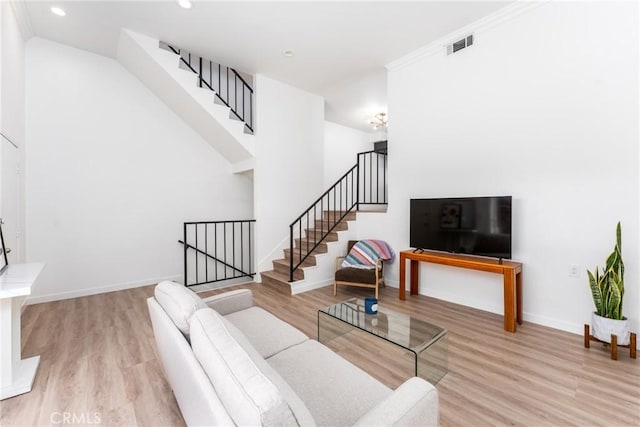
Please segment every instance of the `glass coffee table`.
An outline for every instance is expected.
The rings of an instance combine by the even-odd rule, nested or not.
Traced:
[[[378,314],[365,314],[364,300],[355,298],[318,310],[318,342],[325,343],[355,330],[360,330],[398,346],[413,355],[414,361],[415,375],[424,379],[435,385],[448,371],[448,354],[447,331],[440,327],[404,314],[390,310],[378,303]]]

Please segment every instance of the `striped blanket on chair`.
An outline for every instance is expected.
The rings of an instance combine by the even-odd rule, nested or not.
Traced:
[[[340,267],[351,267],[367,269],[371,269],[375,268],[376,262],[379,258],[386,261],[392,261],[395,255],[393,250],[385,241],[377,240],[361,240],[355,243],[342,263]]]

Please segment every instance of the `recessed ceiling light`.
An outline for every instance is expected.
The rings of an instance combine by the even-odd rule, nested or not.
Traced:
[[[51,7],[51,12],[58,16],[66,16],[66,13],[62,8],[53,6],[55,7]]]
[[[293,57],[294,55],[294,51],[291,49],[287,49],[283,51],[282,52],[283,56],[288,57]]]
[[[178,0],[178,3],[182,8],[189,9],[192,7],[192,4],[190,0]]]

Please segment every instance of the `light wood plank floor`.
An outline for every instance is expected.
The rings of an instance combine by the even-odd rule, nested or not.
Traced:
[[[421,296],[398,301],[396,288],[382,289],[380,304],[447,328],[449,332],[449,372],[437,385],[440,395],[440,418],[442,426],[478,426],[501,425],[537,426],[640,426],[640,359],[630,359],[627,351],[620,350],[618,362],[610,360],[608,350],[593,342],[591,349],[583,349],[582,337],[525,322],[515,334],[503,332],[501,316]],[[98,417],[101,425],[153,426],[164,425],[179,426],[184,424],[156,353],[145,299],[153,293],[153,286],[28,306],[22,316],[23,357],[41,355],[41,361],[32,392],[0,402],[0,425],[59,425],[65,412],[74,416],[67,424],[84,425],[95,424]],[[335,298],[328,287],[291,297],[263,285],[252,285],[255,303],[297,327],[313,339],[317,335],[317,309],[350,297],[367,295],[366,290],[343,287]],[[411,374],[409,358],[391,345],[382,345],[377,339],[355,332],[347,343],[337,340],[329,346],[394,389]],[[220,291],[201,293],[205,297]]]

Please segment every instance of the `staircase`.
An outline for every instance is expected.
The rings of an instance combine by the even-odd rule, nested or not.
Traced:
[[[353,223],[356,219],[356,212],[324,211],[321,219],[316,220],[314,227],[305,229],[305,238],[294,238],[294,244],[293,253],[290,248],[283,249],[284,258],[273,260],[273,270],[261,272],[262,284],[270,287],[288,295],[294,293],[293,289],[317,269],[318,263],[323,263],[331,265],[331,271],[336,256],[344,254],[346,247],[346,241],[354,236],[353,230],[349,234],[349,223]],[[292,257],[295,265],[303,260],[293,273],[293,282],[289,282]],[[333,223],[331,218],[343,217],[340,221]],[[326,233],[324,232],[334,224],[333,231]],[[321,234],[326,234],[325,238],[321,240]],[[315,243],[319,243],[314,249]]]
[[[345,254],[348,240],[356,238],[354,223],[358,211],[366,207],[379,206],[387,207],[387,193],[386,152],[370,151],[358,154],[357,163],[348,171],[306,210],[290,224],[289,248],[284,249],[284,258],[272,260],[273,270],[260,272],[262,283],[286,294],[292,294],[332,284],[335,258]]]
[[[180,68],[196,74],[198,87],[211,91],[214,95],[214,102],[229,108],[229,119],[238,120],[244,123],[244,133],[253,135],[253,88],[245,81],[251,78],[247,75],[243,76],[234,69],[204,58],[193,53],[161,41],[158,47],[180,56],[179,64]]]
[[[253,130],[253,91],[246,83],[246,79],[234,70],[217,64],[176,48],[172,49],[153,38],[128,30],[123,29],[120,34],[118,43],[117,60],[134,75],[179,116],[219,153],[230,162],[234,173],[239,173],[252,170],[255,162],[255,138],[252,134]]]
[[[118,40],[117,59],[218,152],[230,162],[232,173],[252,172],[255,165],[255,146],[253,110],[254,106],[254,92],[250,85],[252,78],[229,67],[203,58],[195,54],[138,33],[122,29]],[[356,211],[371,205],[386,205],[387,192],[386,175],[386,152],[373,151],[358,154],[357,163],[290,225],[289,246],[281,259],[274,259],[281,247],[277,247],[259,261],[258,265],[271,262],[274,269],[260,273],[263,284],[275,286],[284,293],[296,293],[327,285],[332,282],[335,257],[344,254],[348,240],[356,237],[355,229],[349,224],[356,220]],[[199,249],[197,235],[194,244],[187,243],[186,235],[183,244],[185,255],[195,253],[194,266],[185,265],[185,283],[196,285],[241,277],[252,277],[255,271],[220,258],[205,249]],[[210,277],[207,267],[223,265],[225,274],[219,280],[217,275]],[[191,278],[189,271],[196,276]]]

